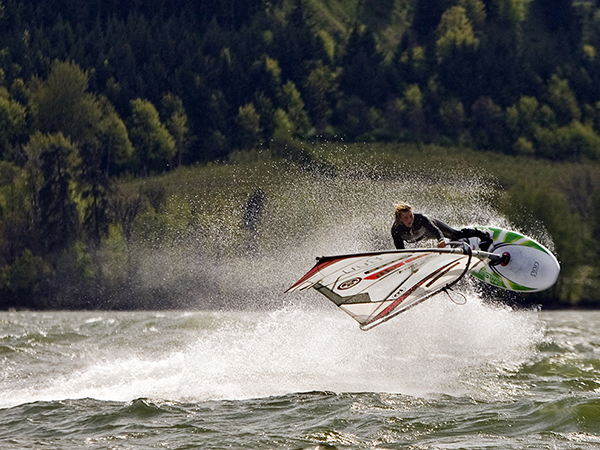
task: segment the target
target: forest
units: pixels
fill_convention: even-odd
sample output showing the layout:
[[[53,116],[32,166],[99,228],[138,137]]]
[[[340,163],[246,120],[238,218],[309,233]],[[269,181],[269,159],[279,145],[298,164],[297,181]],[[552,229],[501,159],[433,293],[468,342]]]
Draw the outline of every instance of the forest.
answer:
[[[560,185],[547,178],[542,187],[513,182],[510,197],[548,227],[563,265],[564,284],[585,286],[575,293],[564,288],[540,298],[541,303],[554,306],[600,306],[600,253],[591,244],[600,229],[600,9],[595,1],[543,0],[219,0],[208,1],[126,0],[49,1],[0,0],[0,308],[128,308],[157,306],[136,277],[136,240],[167,225],[156,218],[165,212],[165,188],[155,179],[184,168],[223,164],[260,150],[307,170],[322,170],[323,164],[309,150],[318,142],[433,146],[468,149],[483,154],[578,168]],[[112,248],[122,261],[119,271],[107,269],[106,256]]]

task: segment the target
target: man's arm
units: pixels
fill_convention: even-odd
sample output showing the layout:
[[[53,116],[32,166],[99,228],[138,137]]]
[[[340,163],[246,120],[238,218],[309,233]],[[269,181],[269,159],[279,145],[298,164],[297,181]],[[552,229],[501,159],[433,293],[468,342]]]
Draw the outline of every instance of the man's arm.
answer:
[[[391,233],[393,238],[394,244],[396,249],[405,249],[405,245],[397,226],[393,225],[392,228]]]
[[[420,219],[422,220],[422,225],[430,232],[433,237],[437,239],[438,243],[438,247],[442,248],[446,247],[446,243],[444,239],[444,235],[440,229],[435,224],[431,219],[424,215],[420,215]]]
[[[419,219],[423,222],[420,223],[430,232],[433,237],[439,240],[443,240],[444,236],[441,230],[435,225],[431,219],[424,215],[420,215]]]

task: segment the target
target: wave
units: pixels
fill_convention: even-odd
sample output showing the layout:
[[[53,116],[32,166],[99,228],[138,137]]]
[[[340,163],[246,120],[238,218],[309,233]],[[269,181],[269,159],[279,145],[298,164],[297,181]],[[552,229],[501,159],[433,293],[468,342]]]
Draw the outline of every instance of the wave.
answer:
[[[29,402],[89,398],[111,401],[130,401],[143,397],[181,401],[199,401],[258,398],[310,391],[355,392],[384,392],[420,396],[443,394],[481,398],[509,396],[517,389],[503,374],[512,373],[532,358],[544,336],[535,314],[484,304],[472,293],[466,305],[460,307],[440,296],[369,332],[362,332],[351,319],[328,302],[313,301],[292,303],[273,311],[259,312],[85,313],[55,313],[55,323],[47,325],[56,335],[62,326],[64,339],[56,336],[47,341],[4,338],[1,345],[11,345],[18,351],[3,368],[0,396],[0,408]]]

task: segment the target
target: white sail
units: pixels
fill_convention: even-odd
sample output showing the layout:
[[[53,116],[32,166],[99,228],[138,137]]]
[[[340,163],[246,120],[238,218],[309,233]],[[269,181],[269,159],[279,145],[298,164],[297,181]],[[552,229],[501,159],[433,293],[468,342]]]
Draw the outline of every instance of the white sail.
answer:
[[[336,256],[319,258],[317,263],[310,271],[287,291],[292,292],[313,287],[328,298],[356,320],[363,329],[369,329],[391,318],[452,285],[467,272],[471,259],[471,252],[461,248],[452,249],[429,249],[407,250]]]

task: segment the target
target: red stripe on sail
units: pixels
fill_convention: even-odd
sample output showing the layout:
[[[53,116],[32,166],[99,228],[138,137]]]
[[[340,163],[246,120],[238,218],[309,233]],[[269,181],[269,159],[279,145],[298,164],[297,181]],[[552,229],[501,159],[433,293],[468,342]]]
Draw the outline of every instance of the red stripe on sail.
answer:
[[[321,270],[335,263],[346,258],[336,258],[321,262],[316,265],[306,274],[292,286],[288,290],[294,289],[294,288],[302,283],[308,279]]]
[[[451,265],[455,263],[453,262],[445,265],[421,280],[411,288],[403,295],[394,301],[383,311],[376,316],[376,317],[363,325],[367,325],[376,321],[386,316],[390,313],[401,303],[419,287],[445,269]]]
[[[428,256],[428,253],[424,253],[424,254],[416,256],[415,257],[406,259],[398,263],[392,265],[378,272],[365,277],[366,280],[376,280],[403,266],[418,259],[423,257]]]

